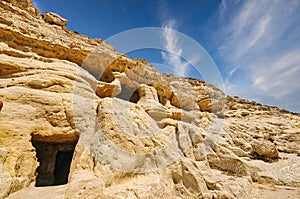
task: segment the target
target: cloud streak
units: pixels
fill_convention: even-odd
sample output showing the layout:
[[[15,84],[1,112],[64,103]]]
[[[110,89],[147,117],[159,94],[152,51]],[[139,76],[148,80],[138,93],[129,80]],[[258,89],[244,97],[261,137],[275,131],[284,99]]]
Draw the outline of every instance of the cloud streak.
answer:
[[[263,68],[263,66],[260,66],[262,69],[253,73],[252,78],[254,81],[254,86],[258,86],[265,91],[275,98],[279,100],[283,99],[287,96],[292,95],[295,93],[299,92],[300,78],[299,79],[300,71],[300,49],[299,51],[291,52],[284,54],[276,59],[272,62],[270,62],[268,68]]]
[[[225,81],[227,85],[227,90],[230,95],[237,95],[246,98],[253,98],[257,99],[262,103],[266,103],[279,106],[293,111],[300,112],[300,100],[299,96],[300,90],[300,16],[300,1],[296,0],[284,1],[286,0],[263,1],[259,0],[245,1],[235,1],[237,2],[223,0],[219,7],[218,13],[219,29],[215,32],[214,39],[217,48],[219,59],[223,61],[227,71],[227,78]]]
[[[176,21],[174,20],[169,20],[164,24],[162,38],[163,38],[164,48],[167,51],[161,52],[162,58],[166,64],[170,65],[174,67],[173,69],[174,73],[180,76],[185,76],[188,64],[190,64],[188,62],[184,62],[181,58],[183,49],[182,48],[179,44],[179,39],[177,35],[174,31],[176,25]]]

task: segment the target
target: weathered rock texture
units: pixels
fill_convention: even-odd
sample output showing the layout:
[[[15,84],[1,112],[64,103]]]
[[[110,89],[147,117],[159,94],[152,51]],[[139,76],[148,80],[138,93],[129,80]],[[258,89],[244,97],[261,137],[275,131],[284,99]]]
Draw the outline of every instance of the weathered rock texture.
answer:
[[[114,51],[114,48],[100,39],[90,39],[75,33],[65,28],[66,20],[54,15],[43,17],[29,0],[6,0],[0,2],[0,100],[4,103],[0,115],[0,198],[177,198],[300,198],[300,115],[234,97],[226,97],[222,91],[203,81],[159,73],[144,60],[133,60]],[[67,184],[53,187],[35,187],[47,183],[55,183],[58,170],[53,170],[60,157],[69,157],[70,146],[76,145],[71,165]],[[53,152],[43,164],[44,154]],[[43,178],[39,178],[38,172],[44,172]],[[37,183],[37,179],[41,180],[41,184]]]

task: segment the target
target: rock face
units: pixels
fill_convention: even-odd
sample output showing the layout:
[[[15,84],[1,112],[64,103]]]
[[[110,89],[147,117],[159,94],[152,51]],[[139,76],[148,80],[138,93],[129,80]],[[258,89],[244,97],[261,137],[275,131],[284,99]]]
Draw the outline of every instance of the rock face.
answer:
[[[100,39],[91,39],[72,32],[64,27],[67,21],[50,12],[43,17],[29,0],[6,0],[0,2],[0,98],[4,105],[0,113],[0,198],[193,198],[300,198],[300,191],[300,115],[234,97],[225,96],[223,92],[212,85],[201,80],[159,73],[144,60],[133,60],[114,51],[113,47]]]

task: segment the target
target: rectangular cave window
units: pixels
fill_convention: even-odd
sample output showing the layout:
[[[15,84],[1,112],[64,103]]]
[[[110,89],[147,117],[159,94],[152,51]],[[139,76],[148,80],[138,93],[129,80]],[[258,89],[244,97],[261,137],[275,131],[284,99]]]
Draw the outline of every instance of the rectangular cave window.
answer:
[[[71,163],[74,151],[65,151],[67,152],[62,151],[58,151],[56,155],[56,159],[54,173],[54,185],[58,185],[67,184],[68,182],[68,177]]]
[[[76,143],[55,143],[35,141],[33,139],[32,144],[36,149],[36,153],[39,164],[41,165],[37,168],[36,187],[47,186],[63,185],[68,183],[68,177]]]

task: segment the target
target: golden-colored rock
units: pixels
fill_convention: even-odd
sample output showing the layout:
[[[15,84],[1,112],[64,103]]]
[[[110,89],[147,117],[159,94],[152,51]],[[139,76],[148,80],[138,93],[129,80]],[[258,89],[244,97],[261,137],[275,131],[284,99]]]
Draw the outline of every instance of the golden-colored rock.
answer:
[[[97,84],[96,93],[100,98],[109,97],[114,97],[120,94],[121,92],[121,85],[119,80],[117,79],[116,78],[113,82],[109,83],[99,81]]]
[[[201,110],[201,111],[214,112],[222,110],[222,109],[224,106],[224,102],[211,99],[209,96],[208,98],[206,98],[199,100],[198,104]]]
[[[44,18],[45,21],[51,24],[53,24],[63,27],[67,25],[68,21],[68,20],[63,18],[57,14],[55,13],[50,12],[46,12],[43,18]]]
[[[267,140],[260,140],[256,141],[256,140],[251,143],[252,151],[252,153],[256,158],[265,160],[269,161],[273,159],[277,159],[279,158],[278,151],[275,145],[271,142]]]
[[[234,97],[225,97],[224,93],[212,85],[201,80],[179,77],[173,75],[161,74],[144,60],[133,60],[115,51],[113,47],[101,39],[92,39],[73,32],[64,27],[67,21],[47,13],[47,23],[29,0],[6,0],[0,2],[0,98],[4,105],[0,113],[0,198],[171,198],[271,198],[278,195],[283,198],[299,198],[300,178],[299,136],[300,129],[299,114],[292,113]]]

